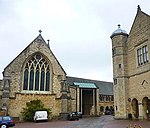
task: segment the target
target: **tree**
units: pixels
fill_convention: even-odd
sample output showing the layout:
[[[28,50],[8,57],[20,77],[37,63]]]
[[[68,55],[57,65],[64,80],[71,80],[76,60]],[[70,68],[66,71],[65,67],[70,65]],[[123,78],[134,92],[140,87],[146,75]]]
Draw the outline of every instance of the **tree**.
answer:
[[[24,120],[29,121],[33,121],[33,118],[36,111],[42,111],[43,110],[48,112],[48,116],[51,112],[50,109],[44,107],[44,105],[41,100],[37,99],[36,100],[32,100],[32,101],[26,103],[26,107],[22,109],[24,110],[21,112]]]

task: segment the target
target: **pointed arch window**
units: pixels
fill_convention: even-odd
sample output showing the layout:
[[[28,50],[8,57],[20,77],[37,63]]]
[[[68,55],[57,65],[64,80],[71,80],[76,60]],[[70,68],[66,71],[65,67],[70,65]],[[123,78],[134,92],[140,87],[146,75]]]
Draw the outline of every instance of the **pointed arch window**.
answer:
[[[24,81],[23,90],[27,90],[28,88],[27,84],[28,86],[28,69],[25,69],[24,74]]]
[[[44,85],[45,75],[44,66],[42,66],[41,75],[41,79],[40,90],[43,91],[44,91]]]
[[[48,91],[49,89],[50,79],[50,75],[49,66],[47,67],[46,76],[46,86],[45,90]]]
[[[23,90],[26,91],[50,91],[50,70],[49,65],[45,58],[40,54],[37,54],[35,55],[25,64],[23,76]]]
[[[38,91],[39,89],[39,70],[36,70],[36,74],[34,75],[36,75],[35,80],[35,90]]]

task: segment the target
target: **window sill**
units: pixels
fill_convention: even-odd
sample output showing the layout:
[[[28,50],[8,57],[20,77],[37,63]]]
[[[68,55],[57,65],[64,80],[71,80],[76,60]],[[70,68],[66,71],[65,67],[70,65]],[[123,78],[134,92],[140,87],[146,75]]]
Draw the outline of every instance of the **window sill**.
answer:
[[[50,91],[22,91],[21,94],[50,94]]]

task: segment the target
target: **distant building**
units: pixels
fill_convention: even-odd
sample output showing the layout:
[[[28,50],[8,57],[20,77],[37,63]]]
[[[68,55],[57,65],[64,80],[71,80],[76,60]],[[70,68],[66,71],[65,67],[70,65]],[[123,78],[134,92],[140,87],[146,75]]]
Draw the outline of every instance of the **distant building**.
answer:
[[[77,111],[81,111],[85,115],[100,115],[100,104],[104,107],[103,111],[105,111],[106,105],[107,105],[109,109],[112,105],[113,108],[113,84],[109,82],[96,81],[92,80],[85,79],[72,77],[67,77],[66,73],[53,53],[50,48],[49,43],[50,42],[46,43],[42,36],[41,31],[37,38],[30,43],[19,55],[6,66],[3,72],[3,78],[0,82],[0,108],[8,114],[14,117],[21,119],[21,112],[26,105],[26,103],[32,100],[36,99],[40,99],[46,107],[51,109],[53,118],[54,117],[60,116],[61,118],[65,118],[68,112]],[[102,104],[99,101],[99,97],[104,97],[102,103],[107,102],[106,104]],[[111,99],[111,105],[108,104]]]
[[[67,82],[69,83],[70,87],[72,86],[76,86],[78,82],[79,83],[83,85],[88,83],[92,83],[96,85],[96,86],[99,90],[98,95],[99,98],[97,102],[98,102],[99,105],[98,106],[99,115],[101,115],[105,114],[105,111],[108,110],[110,111],[114,109],[114,101],[113,88],[113,84],[110,82],[101,81],[95,80],[86,79],[74,77],[68,77],[67,75]],[[93,115],[91,114],[90,113],[90,109],[86,109],[87,107],[85,106],[89,104],[85,102],[89,100],[87,100],[90,95],[91,90],[92,91],[90,88],[80,87],[79,85],[80,98],[80,102],[83,102],[79,105],[81,105],[79,110],[83,112],[83,114],[88,115]],[[95,100],[94,102],[96,102]]]
[[[114,31],[111,36],[112,42],[112,48],[113,66],[114,88],[114,98],[115,118],[120,119],[134,118],[135,119],[146,119],[150,118],[150,67],[150,63],[149,59],[150,55],[150,16],[142,11],[141,10],[140,6],[138,6],[137,13],[136,15],[129,34],[126,33],[126,31],[122,30],[119,25],[117,30]]]

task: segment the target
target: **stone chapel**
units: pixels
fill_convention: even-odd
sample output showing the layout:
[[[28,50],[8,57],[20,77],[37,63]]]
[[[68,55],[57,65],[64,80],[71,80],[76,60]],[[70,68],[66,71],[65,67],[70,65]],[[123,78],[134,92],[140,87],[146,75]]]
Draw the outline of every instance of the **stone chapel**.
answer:
[[[40,99],[43,103],[45,107],[51,109],[52,113],[52,117],[57,117],[66,118],[68,112],[79,111],[83,113],[83,115],[95,115],[95,116],[100,114],[100,102],[99,98],[101,93],[102,98],[107,96],[107,103],[111,103],[106,106],[102,104],[103,110],[101,111],[103,114],[105,107],[113,107],[113,84],[110,82],[97,81],[85,79],[71,77],[67,76],[65,71],[53,53],[50,48],[49,43],[50,42],[46,43],[42,36],[40,30],[40,34],[13,60],[4,68],[3,74],[3,78],[0,82],[0,108],[6,112],[6,116],[8,114],[16,118],[21,119],[21,113],[22,109],[26,106],[26,103],[32,100],[36,99]]]

